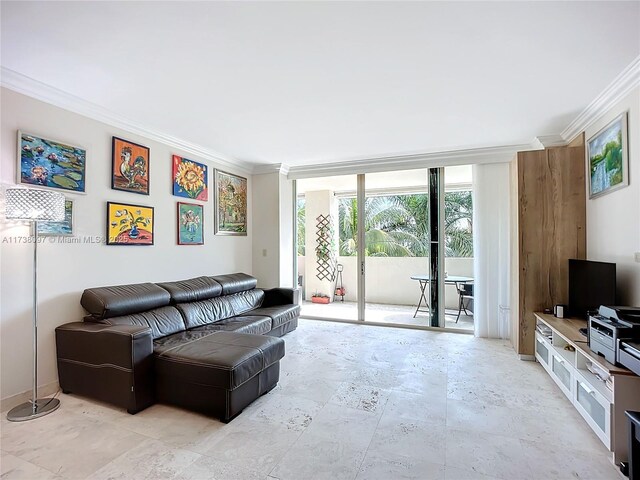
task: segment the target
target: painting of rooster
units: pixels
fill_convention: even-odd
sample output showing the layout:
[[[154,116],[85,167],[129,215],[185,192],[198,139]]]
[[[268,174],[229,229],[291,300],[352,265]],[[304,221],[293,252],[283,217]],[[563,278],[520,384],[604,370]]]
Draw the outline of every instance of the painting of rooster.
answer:
[[[127,191],[140,194],[149,195],[149,170],[150,148],[125,140],[113,136],[112,147],[112,189]]]

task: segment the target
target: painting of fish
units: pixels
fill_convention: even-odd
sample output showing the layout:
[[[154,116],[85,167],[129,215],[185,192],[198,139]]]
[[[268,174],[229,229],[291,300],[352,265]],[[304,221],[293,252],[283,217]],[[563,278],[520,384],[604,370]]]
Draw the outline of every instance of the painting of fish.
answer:
[[[41,187],[59,189],[75,193],[85,193],[86,169],[86,150],[80,147],[74,146],[18,131],[18,154],[17,183]]]

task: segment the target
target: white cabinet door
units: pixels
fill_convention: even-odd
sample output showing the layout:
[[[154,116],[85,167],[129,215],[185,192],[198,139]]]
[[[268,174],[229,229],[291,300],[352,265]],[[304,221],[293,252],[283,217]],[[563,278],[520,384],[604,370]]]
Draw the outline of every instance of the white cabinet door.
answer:
[[[607,399],[594,389],[581,376],[577,375],[574,380],[575,393],[574,400],[574,405],[578,411],[606,446],[611,450],[611,421],[612,405]]]
[[[551,375],[565,395],[573,402],[572,386],[573,382],[573,374],[574,370],[572,366],[570,366],[566,360],[556,353],[552,353],[551,358]]]

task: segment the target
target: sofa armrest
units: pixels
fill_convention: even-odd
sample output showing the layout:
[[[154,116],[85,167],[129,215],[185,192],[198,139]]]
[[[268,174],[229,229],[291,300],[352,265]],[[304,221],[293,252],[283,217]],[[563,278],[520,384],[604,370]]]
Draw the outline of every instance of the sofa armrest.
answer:
[[[262,307],[267,307],[292,304],[299,304],[300,300],[300,288],[275,288],[271,289],[267,289],[263,290],[265,295]]]
[[[153,342],[151,328],[144,326],[114,325],[86,322],[77,322],[62,325],[56,328],[57,361],[60,385],[63,391],[77,393],[121,406],[134,413],[150,405],[154,399],[153,354]]]

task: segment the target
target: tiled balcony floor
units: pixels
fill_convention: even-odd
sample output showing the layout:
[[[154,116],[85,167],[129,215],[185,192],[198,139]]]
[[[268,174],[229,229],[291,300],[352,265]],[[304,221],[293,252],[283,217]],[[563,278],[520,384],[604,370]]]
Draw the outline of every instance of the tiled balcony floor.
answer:
[[[427,314],[420,312],[414,319],[415,306],[366,303],[365,321],[383,323],[407,325],[428,326]],[[328,304],[315,304],[305,300],[302,304],[302,316],[332,319],[338,319],[357,320],[357,302],[338,301]],[[456,324],[457,310],[446,310],[446,328],[456,329],[473,332],[473,317],[462,314]]]

